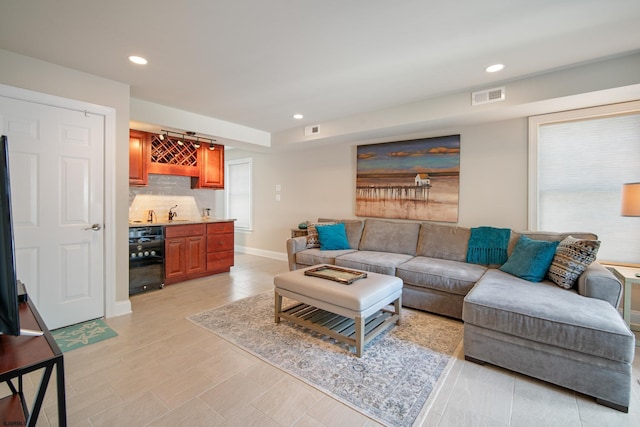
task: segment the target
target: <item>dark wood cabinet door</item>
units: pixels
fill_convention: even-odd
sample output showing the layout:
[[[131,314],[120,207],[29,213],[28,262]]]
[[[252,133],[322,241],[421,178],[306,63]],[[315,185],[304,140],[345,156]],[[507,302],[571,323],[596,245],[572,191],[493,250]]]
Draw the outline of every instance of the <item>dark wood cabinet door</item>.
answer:
[[[192,236],[186,238],[186,272],[189,275],[206,271],[206,251],[205,244],[206,240],[204,236]]]
[[[165,240],[165,283],[168,284],[175,283],[182,280],[186,274],[186,238],[172,238]]]
[[[215,149],[210,151],[209,145],[203,144],[200,148],[198,153],[199,175],[197,178],[192,178],[192,188],[224,189],[224,146],[220,145],[214,145]]]
[[[148,134],[144,132],[134,130],[130,130],[129,163],[129,185],[140,186],[148,185],[148,175],[147,168],[149,153]]]

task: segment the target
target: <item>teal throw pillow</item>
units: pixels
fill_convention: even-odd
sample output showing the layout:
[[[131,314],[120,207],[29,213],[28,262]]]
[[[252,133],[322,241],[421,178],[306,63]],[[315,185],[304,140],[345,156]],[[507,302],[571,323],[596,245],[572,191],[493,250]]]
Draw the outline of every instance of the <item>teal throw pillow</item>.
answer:
[[[329,225],[323,225],[317,224],[316,227],[320,244],[320,250],[333,250],[350,249],[349,243],[347,238],[345,226],[342,222],[337,224]]]
[[[501,266],[500,270],[532,282],[539,282],[544,278],[553,260],[559,242],[555,241],[548,241],[534,240],[524,235],[523,234],[518,241],[511,255],[508,259],[506,263]]]

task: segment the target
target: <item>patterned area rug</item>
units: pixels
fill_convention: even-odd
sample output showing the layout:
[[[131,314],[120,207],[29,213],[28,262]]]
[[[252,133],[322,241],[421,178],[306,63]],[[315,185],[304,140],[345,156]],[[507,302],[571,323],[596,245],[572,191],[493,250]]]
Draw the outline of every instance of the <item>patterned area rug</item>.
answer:
[[[445,370],[462,338],[463,326],[462,322],[420,312],[404,309],[400,325],[380,335],[365,347],[363,358],[358,358],[343,344],[285,321],[275,325],[274,318],[274,297],[271,291],[188,317],[195,323],[250,352],[265,361],[291,374],[383,424],[393,426],[410,426],[417,418],[425,415],[423,409],[439,378]],[[293,302],[285,299],[284,308]]]
[[[117,336],[117,333],[112,329],[101,319],[97,319],[90,321],[81,323],[62,328],[52,331],[52,335],[58,345],[63,353],[113,337]]]

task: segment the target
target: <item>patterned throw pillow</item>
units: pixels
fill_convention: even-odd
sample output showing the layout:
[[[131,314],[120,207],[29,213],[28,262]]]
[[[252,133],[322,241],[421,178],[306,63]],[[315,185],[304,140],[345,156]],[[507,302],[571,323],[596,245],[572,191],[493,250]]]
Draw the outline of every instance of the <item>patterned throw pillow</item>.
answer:
[[[547,278],[551,280],[559,286],[565,289],[571,289],[580,275],[595,259],[601,242],[596,240],[577,239],[571,236],[567,236],[558,246],[553,261],[547,273]]]
[[[314,248],[320,248],[320,242],[317,230],[315,225],[333,225],[337,223],[333,222],[327,222],[315,223],[307,222],[307,242],[306,247],[307,249]]]

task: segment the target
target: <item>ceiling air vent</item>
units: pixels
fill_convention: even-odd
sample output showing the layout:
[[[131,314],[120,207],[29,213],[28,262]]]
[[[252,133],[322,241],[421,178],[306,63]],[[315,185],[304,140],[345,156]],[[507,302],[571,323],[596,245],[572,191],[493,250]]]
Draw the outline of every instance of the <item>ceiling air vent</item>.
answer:
[[[476,92],[473,92],[471,102],[472,106],[481,105],[505,100],[505,87],[497,87],[499,88],[494,88]]]
[[[306,126],[304,129],[304,135],[306,136],[310,136],[315,135],[320,133],[320,129],[319,125],[315,125],[311,126]]]

